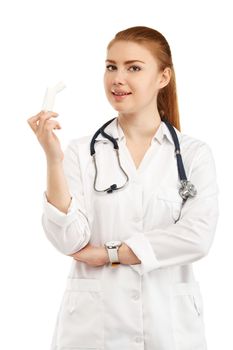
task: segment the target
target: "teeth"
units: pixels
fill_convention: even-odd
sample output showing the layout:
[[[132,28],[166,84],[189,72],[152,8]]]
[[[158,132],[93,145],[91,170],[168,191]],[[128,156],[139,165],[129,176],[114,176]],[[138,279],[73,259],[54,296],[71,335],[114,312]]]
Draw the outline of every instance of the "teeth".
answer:
[[[126,95],[129,93],[122,93],[118,92],[120,93],[114,92],[115,95],[121,95],[119,96]]]

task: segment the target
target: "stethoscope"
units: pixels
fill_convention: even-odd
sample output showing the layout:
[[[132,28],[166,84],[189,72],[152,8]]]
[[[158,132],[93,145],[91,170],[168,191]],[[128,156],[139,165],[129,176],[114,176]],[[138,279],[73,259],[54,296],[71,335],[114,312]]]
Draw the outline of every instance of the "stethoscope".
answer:
[[[112,193],[112,192],[123,188],[129,180],[129,178],[127,174],[124,170],[121,165],[119,154],[119,147],[116,139],[106,133],[105,133],[104,129],[117,117],[115,117],[108,121],[99,128],[94,135],[91,141],[90,146],[90,153],[93,158],[94,162],[95,169],[94,190],[98,192],[103,192]],[[98,172],[96,162],[95,153],[95,149],[94,147],[97,137],[100,133],[106,138],[111,141],[116,152],[117,157],[119,166],[121,170],[126,178],[126,182],[121,186],[117,188],[117,184],[113,184],[108,188],[102,190],[96,189],[97,174]],[[183,200],[183,204],[189,197],[194,197],[197,193],[195,186],[189,181],[187,179],[184,167],[180,150],[180,146],[178,138],[175,130],[173,126],[168,121],[165,117],[160,118],[167,126],[171,134],[175,147],[175,153],[177,160],[177,164],[179,177],[181,185],[180,190],[179,188],[179,193]]]

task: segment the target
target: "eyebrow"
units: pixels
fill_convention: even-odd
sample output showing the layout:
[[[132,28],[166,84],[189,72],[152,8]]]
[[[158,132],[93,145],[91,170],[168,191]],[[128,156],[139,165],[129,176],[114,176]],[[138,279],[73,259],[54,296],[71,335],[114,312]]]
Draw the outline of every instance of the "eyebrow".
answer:
[[[125,61],[124,64],[127,64],[136,62],[140,62],[145,64],[145,62],[138,60],[127,60],[129,61]],[[106,59],[105,62],[116,63],[115,61],[110,59]]]

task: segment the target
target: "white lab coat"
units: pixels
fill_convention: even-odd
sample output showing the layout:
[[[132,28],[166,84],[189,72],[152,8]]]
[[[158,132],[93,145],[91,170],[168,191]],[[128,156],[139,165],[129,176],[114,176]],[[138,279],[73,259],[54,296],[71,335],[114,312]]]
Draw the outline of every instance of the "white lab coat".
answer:
[[[180,145],[187,177],[196,187],[198,195],[188,200],[181,209],[182,199],[178,192],[180,184],[178,174],[173,140],[165,123],[161,123],[138,169],[137,170],[126,144],[123,131],[115,118],[104,130],[114,137],[118,137],[119,151],[122,166],[129,176],[129,183],[122,189],[109,194],[98,193],[93,190],[94,176],[94,163],[90,153],[90,141],[95,131],[90,135],[71,140],[66,149],[63,164],[72,199],[67,215],[47,201],[46,192],[43,193],[43,206],[42,223],[46,236],[56,249],[66,255],[79,251],[88,243],[102,247],[107,240],[120,240],[126,243],[141,260],[141,264],[133,265],[119,265],[113,269],[109,264],[99,267],[93,267],[73,259],[58,314],[52,341],[51,350],[83,349],[108,350],[207,350],[206,344],[202,296],[199,284],[194,275],[192,263],[206,256],[212,244],[219,214],[218,205],[218,190],[215,165],[211,149],[205,142],[182,133],[176,129]],[[96,158],[98,168],[97,189],[104,189],[115,183],[120,186],[126,181],[118,165],[116,155],[111,143],[99,135],[95,144]],[[174,222],[182,211],[178,223]]]

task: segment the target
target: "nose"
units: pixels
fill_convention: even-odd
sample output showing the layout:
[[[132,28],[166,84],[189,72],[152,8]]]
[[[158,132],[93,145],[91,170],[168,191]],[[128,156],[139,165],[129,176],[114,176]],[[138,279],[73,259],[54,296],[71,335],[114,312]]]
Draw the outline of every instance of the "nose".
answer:
[[[126,76],[125,73],[124,68],[120,69],[118,67],[117,71],[116,69],[113,75],[113,83],[114,85],[119,84],[125,84],[125,80]]]

